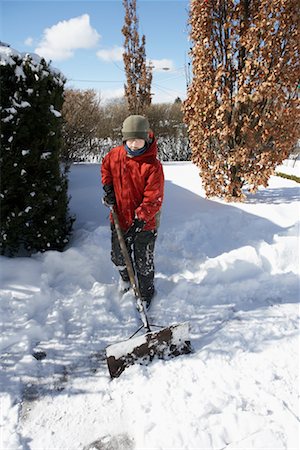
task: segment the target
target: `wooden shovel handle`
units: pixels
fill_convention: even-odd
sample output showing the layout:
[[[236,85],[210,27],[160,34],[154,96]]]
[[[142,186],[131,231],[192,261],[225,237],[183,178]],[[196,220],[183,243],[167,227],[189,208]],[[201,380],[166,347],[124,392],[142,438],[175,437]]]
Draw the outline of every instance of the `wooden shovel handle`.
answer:
[[[133,289],[136,300],[138,310],[140,314],[144,327],[147,331],[151,331],[148,320],[143,303],[141,299],[141,294],[135,276],[132,264],[126,245],[121,228],[120,227],[118,216],[113,206],[110,208],[114,222],[115,227],[117,234],[120,247],[125,260],[125,262],[131,285]]]

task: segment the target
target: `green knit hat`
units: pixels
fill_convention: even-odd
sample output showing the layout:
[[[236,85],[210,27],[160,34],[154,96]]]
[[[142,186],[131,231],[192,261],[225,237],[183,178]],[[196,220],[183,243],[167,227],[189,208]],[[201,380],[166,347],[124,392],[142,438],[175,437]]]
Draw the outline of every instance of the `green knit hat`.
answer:
[[[122,133],[123,141],[136,138],[141,139],[148,141],[149,137],[148,134],[150,126],[147,118],[140,115],[131,115],[124,120],[122,129]]]

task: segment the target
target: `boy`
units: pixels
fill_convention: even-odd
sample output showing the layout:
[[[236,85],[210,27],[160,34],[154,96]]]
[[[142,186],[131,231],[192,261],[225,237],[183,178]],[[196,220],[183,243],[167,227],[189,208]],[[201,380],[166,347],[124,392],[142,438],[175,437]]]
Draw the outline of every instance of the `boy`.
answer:
[[[157,158],[157,143],[149,129],[148,119],[140,115],[131,115],[123,121],[122,134],[123,144],[112,149],[104,158],[101,166],[103,188],[105,192],[103,203],[109,207],[113,205],[118,216],[130,257],[133,253],[134,265],[142,299],[148,309],[155,292],[154,285],[154,249],[164,192],[164,177],[162,165]],[[112,261],[118,268],[120,275],[120,288],[125,293],[130,287],[129,277],[113,223],[112,224],[112,246],[111,257]]]

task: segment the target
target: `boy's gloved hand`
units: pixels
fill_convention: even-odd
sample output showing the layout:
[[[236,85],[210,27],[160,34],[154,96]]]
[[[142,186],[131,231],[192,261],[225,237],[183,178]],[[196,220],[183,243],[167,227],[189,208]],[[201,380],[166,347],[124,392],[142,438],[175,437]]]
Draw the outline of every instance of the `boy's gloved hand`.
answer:
[[[136,235],[142,231],[144,226],[146,222],[137,218],[135,218],[131,226],[126,233],[124,237],[128,240],[130,241],[134,241],[136,237]]]
[[[110,207],[116,204],[116,199],[113,187],[112,185],[104,185],[103,188],[106,194],[102,198],[102,202],[105,206]]]

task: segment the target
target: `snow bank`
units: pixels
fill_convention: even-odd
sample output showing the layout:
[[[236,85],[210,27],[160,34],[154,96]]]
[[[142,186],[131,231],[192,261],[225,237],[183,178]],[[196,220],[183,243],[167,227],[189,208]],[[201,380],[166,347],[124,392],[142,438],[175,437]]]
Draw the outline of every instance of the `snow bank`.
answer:
[[[148,366],[131,366],[118,379],[110,380],[105,359],[105,347],[130,337],[139,326],[139,320],[130,291],[120,298],[117,289],[118,276],[110,261],[110,234],[107,209],[102,205],[99,169],[98,165],[75,165],[70,172],[71,208],[77,217],[73,240],[65,253],[49,252],[28,258],[1,258],[0,316],[2,321],[1,356],[2,448],[39,450],[60,449],[198,449],[299,449],[299,425],[297,392],[299,360],[299,230],[299,186],[295,182],[272,176],[268,187],[249,197],[245,204],[232,204],[205,199],[197,169],[189,163],[164,164],[166,193],[156,250],[156,285],[158,293],[149,312],[150,322],[164,326],[184,322],[189,322],[193,353],[167,361],[159,360]]]

